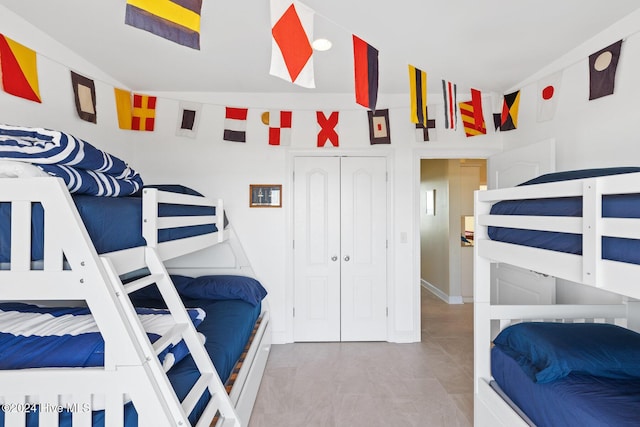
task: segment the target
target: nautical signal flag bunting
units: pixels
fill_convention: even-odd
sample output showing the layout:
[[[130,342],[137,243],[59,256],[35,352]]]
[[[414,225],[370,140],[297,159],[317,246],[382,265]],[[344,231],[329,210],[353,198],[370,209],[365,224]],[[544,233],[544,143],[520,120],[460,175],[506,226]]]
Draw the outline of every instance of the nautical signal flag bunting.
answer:
[[[471,89],[472,101],[464,102],[459,103],[460,112],[466,136],[469,137],[486,134],[486,127],[483,115],[481,92],[476,89]]]
[[[517,128],[518,116],[520,97],[520,90],[509,94],[504,95],[503,109],[501,115],[500,131],[504,131],[513,130]]]
[[[37,57],[36,52],[21,44],[16,42],[5,36],[0,34],[0,73],[2,76],[2,86],[4,91],[12,95],[36,102],[41,103],[39,88],[37,69]]]
[[[125,16],[125,24],[141,29],[179,44],[195,49],[200,49],[200,24],[202,0],[127,0]]]
[[[353,34],[354,68],[356,102],[364,107],[375,111],[377,101],[379,72],[378,69],[378,50]]]
[[[226,107],[225,110],[225,126],[222,140],[246,143],[246,123],[248,112],[248,108]]]
[[[412,123],[419,124],[425,129],[427,125],[427,73],[411,65],[409,65],[409,73],[411,112],[411,119]]]
[[[114,88],[119,127],[127,130],[150,131],[154,130],[155,121],[156,97],[152,96],[137,94],[133,94],[133,105],[131,99],[131,92],[123,89]]]
[[[271,0],[272,48],[270,74],[306,88],[315,88],[311,40],[313,36],[313,29],[314,11],[297,1],[277,0]]]
[[[267,111],[262,114],[261,119],[263,123],[269,127],[268,134],[268,141],[269,145],[278,146],[286,146],[291,145],[292,115],[292,111]]]
[[[444,109],[445,123],[445,128],[455,130],[457,127],[457,85],[453,83],[448,81],[442,80],[443,92]]]
[[[589,100],[597,99],[614,93],[615,79],[616,72],[621,50],[622,40],[619,41],[589,56],[590,80],[590,85]]]
[[[537,119],[539,122],[546,121],[553,119],[557,108],[558,103],[560,86],[562,78],[562,71],[560,71],[542,79],[538,83]]]
[[[369,133],[371,145],[378,144],[391,144],[389,121],[389,109],[382,109],[384,110],[370,111],[367,112],[369,121]]]
[[[338,124],[339,115],[338,111],[331,112],[328,117],[321,111],[317,111],[316,114],[318,125],[320,129],[317,136],[317,147],[324,147],[328,140],[333,146],[338,147],[339,145],[339,137],[336,128]]]

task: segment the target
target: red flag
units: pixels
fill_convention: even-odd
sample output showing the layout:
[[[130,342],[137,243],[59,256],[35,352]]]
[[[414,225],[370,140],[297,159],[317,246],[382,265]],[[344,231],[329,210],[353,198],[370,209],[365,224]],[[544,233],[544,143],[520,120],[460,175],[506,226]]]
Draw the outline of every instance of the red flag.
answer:
[[[156,100],[158,99],[154,96],[144,95],[134,93],[133,98],[133,103],[131,127],[132,130],[150,131],[154,131],[155,120]]]
[[[377,101],[378,85],[378,50],[353,34],[354,64],[356,102],[365,107],[375,111]]]
[[[338,135],[336,129],[337,123],[338,125],[339,112],[332,112],[327,119],[322,111],[316,111],[318,125],[320,126],[320,130],[317,136],[317,147],[323,147],[329,140],[333,146],[338,147],[339,145],[339,140]]]

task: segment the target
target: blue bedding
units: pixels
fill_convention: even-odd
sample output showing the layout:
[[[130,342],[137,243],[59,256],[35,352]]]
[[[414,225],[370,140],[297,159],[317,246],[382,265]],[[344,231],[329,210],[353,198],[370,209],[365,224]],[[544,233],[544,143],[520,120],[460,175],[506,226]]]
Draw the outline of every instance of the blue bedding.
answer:
[[[191,300],[185,302],[193,306],[197,306],[205,311],[206,315],[205,320],[200,323],[196,329],[206,337],[205,348],[209,353],[222,381],[226,382],[236,362],[239,358],[250,336],[261,309],[261,305],[255,306],[240,300]],[[199,377],[199,373],[191,356],[187,355],[167,372],[168,377],[173,386],[180,400],[184,399]],[[125,404],[125,425],[132,427],[137,426],[137,414],[132,404]],[[206,405],[210,396],[205,392],[190,417],[192,424],[196,422]],[[104,411],[95,411],[93,417],[93,427],[104,427]],[[71,426],[72,412],[65,411],[60,414],[60,426]],[[28,427],[34,427],[38,426],[36,414],[28,414]],[[4,427],[4,412],[0,411],[0,425]],[[157,305],[157,300],[150,303]]]
[[[488,235],[492,240],[581,255],[582,253],[582,236],[577,234],[506,228],[493,226],[488,228]],[[574,217],[582,217],[582,199],[578,197],[559,198],[534,200],[501,201],[493,205],[490,214],[501,215],[565,216]],[[602,217],[623,218],[640,218],[640,194],[603,195],[602,208]],[[602,237],[602,255],[603,259],[640,264],[640,241],[631,239]],[[544,175],[520,185],[528,185],[565,180],[617,174],[639,172],[640,168],[608,168],[565,172]]]
[[[90,237],[98,253],[104,253],[146,245],[146,242],[142,236],[142,198],[138,196],[112,198],[83,195],[74,195],[73,199]],[[10,230],[11,207],[9,203],[0,203],[0,262],[10,262],[11,237]],[[41,205],[34,204],[32,210],[32,260],[41,260],[43,256],[43,210]],[[161,242],[218,231],[214,223],[203,225],[160,230],[158,240]],[[159,208],[159,216],[215,215],[215,208],[183,205],[161,204]]]
[[[18,369],[48,367],[92,367],[104,365],[104,341],[88,308],[82,307],[41,307],[31,304],[12,302],[0,304],[0,369]],[[137,313],[148,335],[151,342],[155,342],[172,327],[174,323],[168,311],[163,309],[137,308]],[[171,345],[158,356],[166,371],[189,353],[186,345],[181,342],[176,345]],[[205,313],[202,309],[195,308],[187,310],[193,323],[197,326],[203,321]]]
[[[538,427],[568,427],[572,426],[591,427],[599,427],[605,425],[620,427],[640,425],[640,378],[632,379],[615,379],[578,374],[571,374],[559,380],[547,383],[535,383],[525,372],[515,360],[496,347],[493,347],[491,355],[492,375],[502,390]]]

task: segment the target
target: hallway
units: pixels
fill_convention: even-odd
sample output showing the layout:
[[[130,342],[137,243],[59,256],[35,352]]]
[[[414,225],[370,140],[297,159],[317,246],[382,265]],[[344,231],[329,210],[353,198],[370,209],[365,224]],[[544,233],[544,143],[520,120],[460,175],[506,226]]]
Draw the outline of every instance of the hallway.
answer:
[[[381,342],[343,343],[298,343],[273,346],[250,422],[249,427],[359,427],[390,426],[443,427],[468,427],[473,425],[473,304],[449,305],[422,288],[422,342],[405,344]]]

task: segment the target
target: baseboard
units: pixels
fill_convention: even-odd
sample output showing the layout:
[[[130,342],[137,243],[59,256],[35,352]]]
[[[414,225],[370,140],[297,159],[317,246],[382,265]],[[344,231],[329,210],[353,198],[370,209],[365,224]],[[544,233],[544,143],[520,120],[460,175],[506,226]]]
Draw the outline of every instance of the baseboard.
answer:
[[[272,337],[272,344],[285,344],[293,342],[293,340],[289,339],[285,331],[273,331],[272,329],[271,333]]]
[[[424,288],[448,304],[463,304],[464,302],[462,296],[450,296],[445,293],[441,290],[423,279],[421,279],[421,283]]]

